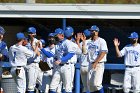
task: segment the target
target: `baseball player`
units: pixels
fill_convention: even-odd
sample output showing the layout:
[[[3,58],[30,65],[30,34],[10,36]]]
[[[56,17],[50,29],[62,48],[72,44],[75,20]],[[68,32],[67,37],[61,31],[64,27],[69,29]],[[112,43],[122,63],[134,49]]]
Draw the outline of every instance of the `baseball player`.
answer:
[[[11,69],[11,73],[17,85],[17,93],[25,93],[26,89],[26,78],[25,71],[25,67],[27,63],[27,58],[34,58],[38,52],[38,47],[35,47],[35,48],[34,52],[28,49],[24,46],[22,45],[24,41],[25,37],[23,33],[17,33],[16,35],[17,41],[18,42],[14,45],[10,47],[9,52],[9,61],[12,67]]]
[[[61,29],[59,28],[55,30],[55,34],[58,38],[59,39],[59,43],[57,44],[56,51],[56,55],[55,53],[56,59],[55,57],[56,61],[54,62],[57,66],[57,70],[54,73],[51,84],[50,85],[50,93],[56,93],[56,89],[57,87],[60,83],[61,80],[63,83],[63,85],[65,89],[66,93],[72,93],[72,73],[71,68],[73,68],[68,61],[70,59],[74,56],[72,55],[75,55],[75,47],[73,47],[73,42],[72,42],[69,40],[64,38],[64,31]]]
[[[117,38],[114,39],[114,43],[116,51],[117,57],[120,57],[124,56],[124,63],[126,67],[125,70],[124,83],[123,88],[124,86],[124,91],[125,93],[129,93],[131,88],[133,89],[133,93],[140,93],[140,82],[139,78],[140,72],[140,44],[138,42],[138,34],[136,32],[132,32],[130,36],[127,38],[129,38],[131,43],[127,45],[120,51],[119,48],[120,43]]]
[[[77,62],[78,57],[82,52],[80,48],[73,38],[74,37],[72,37],[74,33],[74,29],[72,27],[68,26],[68,28],[67,26],[64,32],[64,35],[66,39],[71,40],[73,44],[73,48],[74,46],[76,50],[75,52],[75,56],[74,54],[73,57],[69,60],[67,61],[72,64],[69,65],[71,65],[72,73],[72,78],[71,76],[72,80],[73,83],[75,71],[75,67],[74,66]]]
[[[108,52],[108,50],[106,42],[103,38],[99,37],[99,29],[96,25],[92,25],[94,26],[91,26],[90,30],[92,35],[91,34],[92,39],[90,43],[89,41],[87,44],[88,49],[87,53],[88,57],[88,62],[90,62],[89,66],[88,81],[87,80],[88,84],[88,87],[90,92],[92,93],[96,92],[95,93],[97,92],[98,93],[104,93],[103,87],[102,84],[104,69],[104,63],[105,63],[107,59],[106,60],[106,56]]]
[[[39,78],[39,74],[41,70],[40,70],[38,62],[39,64],[40,60],[40,53],[37,54],[39,55],[34,58],[29,58],[28,61],[27,68],[26,66],[27,72],[27,89],[28,93],[34,93],[35,88],[36,84],[37,78]],[[36,28],[32,27],[29,27],[28,30],[28,36],[29,42],[27,47],[29,48],[27,49],[34,50],[39,41],[35,38],[36,34]],[[41,82],[43,81],[38,81]],[[38,49],[39,51],[39,48]]]
[[[55,46],[56,42],[55,37],[54,38],[54,33],[50,33],[48,36],[48,40],[47,38],[48,42],[48,46],[42,49],[41,50],[44,55],[45,55],[43,59],[45,63],[46,61],[48,64],[51,69],[52,70],[49,70],[44,72],[43,79],[42,84],[43,82],[42,86],[42,90],[46,92],[44,93],[48,93],[49,91],[49,89],[52,78],[53,73],[57,70],[56,67],[57,67],[54,63],[55,60],[53,56],[52,58],[49,54],[49,52],[55,54],[55,48],[56,44]],[[56,91],[57,93],[61,93],[62,83],[61,81],[60,83],[57,87]]]
[[[87,59],[87,53],[85,52],[85,48],[87,52],[88,48],[88,45],[87,44],[91,42],[91,33],[87,28],[85,31],[84,29],[83,36],[81,33],[81,36],[80,36],[82,40],[82,42],[80,43],[82,51],[81,58],[80,56],[81,69],[80,67],[81,73],[81,78],[83,85],[84,89],[83,87],[83,93],[86,93],[88,91],[87,80],[89,65],[89,63]]]
[[[54,58],[52,57],[49,58],[45,56],[42,58],[43,63],[44,62],[48,62],[47,63],[51,69],[51,70],[44,71],[43,75],[42,86],[42,91],[45,93],[49,93],[49,89],[52,78],[53,71],[54,67],[53,68]],[[48,39],[48,43],[49,43],[47,47],[44,48],[45,51],[54,52],[55,52],[55,38],[51,37],[51,33],[50,32]]]
[[[1,40],[3,40],[3,36],[5,33],[5,31],[3,27],[1,25],[0,28],[0,62],[3,61],[7,61],[8,59],[8,51],[6,43],[3,41]],[[2,72],[2,67],[0,65],[0,92],[1,90],[1,86]]]

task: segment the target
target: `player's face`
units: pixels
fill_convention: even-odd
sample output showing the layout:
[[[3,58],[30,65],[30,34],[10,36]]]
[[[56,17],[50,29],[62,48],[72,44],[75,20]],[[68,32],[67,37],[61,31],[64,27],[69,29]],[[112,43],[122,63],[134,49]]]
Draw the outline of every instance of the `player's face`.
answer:
[[[64,35],[62,34],[58,34],[57,37],[59,40],[60,41],[64,39]]]
[[[51,37],[47,39],[49,40],[48,41],[49,45],[55,44],[56,43],[55,38]]]
[[[4,39],[3,38],[3,35],[1,33],[0,35],[0,40]]]
[[[92,37],[97,36],[98,36],[98,31],[91,31]]]
[[[30,33],[28,33],[28,37],[29,39],[34,38],[36,34]]]
[[[138,38],[131,38],[130,41],[131,44],[134,44],[138,42]]]
[[[22,45],[25,46],[28,44],[28,40],[24,40]]]

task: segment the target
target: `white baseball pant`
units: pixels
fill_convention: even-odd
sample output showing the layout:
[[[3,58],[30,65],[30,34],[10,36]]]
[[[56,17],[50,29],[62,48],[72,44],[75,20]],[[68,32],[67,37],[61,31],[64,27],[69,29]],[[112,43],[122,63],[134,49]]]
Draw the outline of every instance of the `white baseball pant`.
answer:
[[[94,92],[100,90],[102,88],[102,84],[104,69],[104,63],[98,63],[95,69],[93,67],[92,69],[92,64],[89,65],[88,79],[87,81],[88,87],[90,92]]]
[[[27,68],[27,90],[30,91],[34,91],[36,84],[37,78],[39,78],[39,70],[40,72],[39,64],[37,63],[32,63],[28,65],[27,64],[26,70]]]
[[[52,81],[50,85],[50,89],[56,92],[57,87],[58,87],[62,80],[63,84],[64,87],[66,92],[72,92],[72,86],[73,88],[72,82],[73,84],[72,79],[73,81],[72,77],[73,77],[72,71],[73,73],[72,69],[72,65],[68,64],[64,64],[64,66],[58,66],[57,70],[55,71],[53,76]]]
[[[81,78],[83,85],[84,89],[83,87],[83,92],[86,92],[88,89],[87,82],[88,72],[89,66],[81,66],[80,70],[81,74],[80,72],[81,76]]]
[[[125,71],[124,82],[124,86],[123,84],[124,90],[125,93],[129,93],[129,92],[132,86],[133,92],[134,93],[139,93],[140,91],[140,78],[139,80],[140,76],[140,67],[131,67],[133,68],[126,67]]]
[[[16,67],[12,67],[11,69],[11,73],[17,85],[17,92],[20,93],[25,93],[26,89],[26,81],[25,68],[23,67],[19,67],[21,68],[18,67],[20,69],[20,72],[18,76],[16,73],[16,71],[17,67]]]

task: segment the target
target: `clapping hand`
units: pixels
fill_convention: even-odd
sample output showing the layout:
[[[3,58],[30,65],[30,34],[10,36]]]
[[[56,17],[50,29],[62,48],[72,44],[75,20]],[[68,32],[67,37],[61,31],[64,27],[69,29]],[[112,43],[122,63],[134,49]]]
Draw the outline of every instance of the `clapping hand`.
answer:
[[[119,38],[114,38],[114,40],[113,41],[115,46],[119,46],[120,44],[119,40],[117,39]]]

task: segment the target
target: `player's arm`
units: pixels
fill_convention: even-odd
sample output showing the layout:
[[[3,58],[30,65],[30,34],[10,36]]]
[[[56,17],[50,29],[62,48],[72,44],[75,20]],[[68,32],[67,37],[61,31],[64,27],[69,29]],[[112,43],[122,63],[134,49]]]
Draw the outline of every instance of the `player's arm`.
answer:
[[[121,57],[121,54],[119,48],[120,43],[117,38],[114,38],[113,42],[114,40],[114,44],[116,52],[117,57]]]
[[[83,41],[82,46],[82,52],[83,54],[87,54],[87,49],[86,48],[85,41]]]
[[[4,44],[6,43],[2,44],[1,51],[1,56],[0,57],[1,61],[7,61],[9,57],[8,54],[8,49],[6,44]]]
[[[81,36],[82,44],[82,52],[83,54],[87,54],[86,43],[86,37],[83,33]]]
[[[97,63],[101,61],[102,59],[107,53],[106,51],[102,51],[99,55],[94,62],[95,63]]]
[[[52,57],[54,57],[54,54],[50,51],[46,51],[43,47],[41,50],[44,54],[46,56],[49,58]]]
[[[76,51],[76,49],[72,42],[67,42],[66,45],[66,47],[68,51],[68,53],[59,60],[57,60],[56,64],[61,64],[59,63],[66,64],[64,63],[68,62],[68,60],[69,60],[75,55]]]
[[[75,54],[76,53],[70,53],[70,51],[67,55],[62,57],[60,61],[61,63],[65,63],[69,61],[68,60],[72,58]]]
[[[98,65],[98,61],[99,63],[108,52],[108,50],[107,45],[105,40],[102,40],[100,43],[100,51],[98,56],[93,63],[93,65],[92,65],[95,70],[97,63]]]

